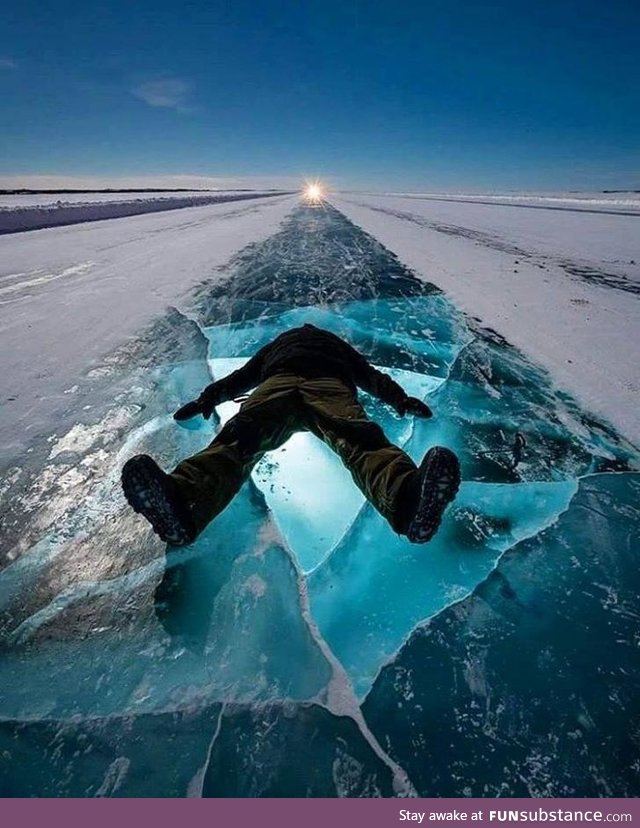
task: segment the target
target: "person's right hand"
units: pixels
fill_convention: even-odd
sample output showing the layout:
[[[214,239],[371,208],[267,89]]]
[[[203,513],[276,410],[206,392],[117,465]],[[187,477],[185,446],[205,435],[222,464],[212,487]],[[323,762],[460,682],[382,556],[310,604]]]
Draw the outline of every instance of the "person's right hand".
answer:
[[[399,412],[403,415],[409,414],[426,418],[432,418],[433,413],[427,404],[415,397],[407,397],[404,401]]]
[[[215,407],[215,402],[211,396],[204,393],[197,399],[189,402],[176,411],[173,416],[175,420],[180,421],[186,420],[198,415],[202,415],[206,419],[210,418]]]

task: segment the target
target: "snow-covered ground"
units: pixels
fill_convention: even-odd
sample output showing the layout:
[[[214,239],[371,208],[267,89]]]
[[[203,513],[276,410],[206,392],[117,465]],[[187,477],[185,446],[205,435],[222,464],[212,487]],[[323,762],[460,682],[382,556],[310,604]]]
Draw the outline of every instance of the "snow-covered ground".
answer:
[[[69,394],[78,379],[99,358],[133,334],[200,281],[209,277],[244,245],[275,233],[282,219],[298,201],[296,197],[277,197],[246,202],[221,204],[29,232],[0,237],[0,348],[2,367],[2,414],[0,422],[0,443],[3,463],[15,458],[35,436],[50,431],[58,410],[69,405]]]
[[[589,408],[605,416],[636,444],[640,443],[640,381],[637,367],[640,357],[640,217],[560,209],[547,210],[409,197],[344,194],[330,198],[337,208],[399,256],[423,278],[440,286],[466,313],[478,318],[550,371],[559,385],[579,398]]]

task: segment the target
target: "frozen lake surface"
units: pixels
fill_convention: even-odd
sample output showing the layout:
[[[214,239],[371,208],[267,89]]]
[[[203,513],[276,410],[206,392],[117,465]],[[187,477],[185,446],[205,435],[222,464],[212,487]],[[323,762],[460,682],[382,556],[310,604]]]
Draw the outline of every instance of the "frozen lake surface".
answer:
[[[168,215],[126,220],[127,243],[106,225],[38,232],[4,240],[22,270],[44,265],[52,237],[59,245],[57,268],[100,257],[90,268],[27,286],[36,276],[21,276],[2,309],[4,342],[20,343],[23,357],[7,356],[10,378],[44,345],[45,396],[31,403],[34,415],[2,406],[8,459],[3,473],[0,593],[0,793],[27,796],[394,796],[637,796],[638,747],[628,724],[638,713],[637,615],[640,454],[627,433],[571,395],[518,341],[452,299],[456,291],[407,267],[404,259],[420,255],[421,237],[398,259],[388,248],[409,243],[396,228],[407,226],[450,238],[456,236],[406,218],[396,202],[345,197],[319,207],[299,206],[288,197],[255,204],[255,213],[225,216],[223,206],[193,209],[189,222],[171,228]],[[340,334],[435,410],[431,421],[400,418],[381,403],[362,397],[369,413],[418,461],[432,444],[450,445],[460,457],[464,484],[433,543],[415,547],[395,535],[359,494],[337,458],[308,435],[300,434],[260,463],[238,497],[189,549],[168,551],[124,502],[118,484],[120,466],[136,452],[150,452],[167,468],[208,442],[221,422],[192,421],[180,428],[170,414],[214,378],[226,374],[281,331],[307,321]],[[55,359],[61,335],[46,314],[61,298],[76,303],[77,333]],[[380,220],[393,236],[386,247],[357,225]],[[526,436],[526,453],[514,470],[510,449],[517,432]],[[632,308],[636,292],[590,283],[587,289],[622,295]],[[34,367],[12,402],[40,387]],[[32,342],[11,320],[38,319]],[[128,248],[131,278],[121,286],[116,280]],[[90,297],[105,284],[100,315]],[[231,403],[218,411],[222,420],[234,413]]]

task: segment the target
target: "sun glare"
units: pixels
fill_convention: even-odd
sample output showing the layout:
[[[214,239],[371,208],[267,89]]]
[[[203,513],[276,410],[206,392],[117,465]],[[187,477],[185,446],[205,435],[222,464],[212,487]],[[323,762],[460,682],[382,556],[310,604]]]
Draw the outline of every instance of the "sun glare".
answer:
[[[319,182],[310,182],[305,185],[303,196],[306,201],[311,204],[318,204],[324,199],[324,191]]]

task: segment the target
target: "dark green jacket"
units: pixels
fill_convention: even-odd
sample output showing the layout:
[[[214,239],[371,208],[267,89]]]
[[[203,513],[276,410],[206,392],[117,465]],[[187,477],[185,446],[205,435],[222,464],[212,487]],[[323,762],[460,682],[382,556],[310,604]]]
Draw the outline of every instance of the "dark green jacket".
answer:
[[[355,392],[357,387],[375,396],[400,411],[407,398],[405,391],[390,377],[374,368],[365,357],[338,336],[309,324],[287,331],[259,350],[245,366],[207,387],[202,396],[215,404],[234,398],[257,386],[269,377],[279,374],[291,374],[307,378],[332,377],[340,379]]]

